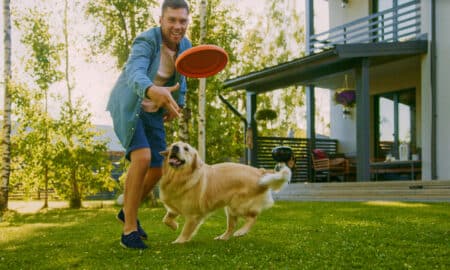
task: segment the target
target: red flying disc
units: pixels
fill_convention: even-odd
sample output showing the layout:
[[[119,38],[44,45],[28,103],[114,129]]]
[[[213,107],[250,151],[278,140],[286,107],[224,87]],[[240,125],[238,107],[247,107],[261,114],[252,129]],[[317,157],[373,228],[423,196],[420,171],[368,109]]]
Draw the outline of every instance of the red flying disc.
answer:
[[[226,65],[228,61],[228,55],[224,49],[218,46],[214,45],[199,45],[191,48],[185,51],[179,55],[175,63],[176,68],[178,72],[188,77],[195,78],[204,78],[212,76],[223,70]]]

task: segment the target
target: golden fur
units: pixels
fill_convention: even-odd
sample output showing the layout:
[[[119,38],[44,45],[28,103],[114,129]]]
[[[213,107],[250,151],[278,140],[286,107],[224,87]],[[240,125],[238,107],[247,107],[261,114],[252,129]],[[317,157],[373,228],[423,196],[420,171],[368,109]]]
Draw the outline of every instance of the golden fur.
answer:
[[[175,230],[179,227],[175,220],[178,215],[185,216],[185,223],[181,233],[173,243],[181,243],[189,241],[207,216],[218,208],[225,208],[227,219],[227,231],[214,239],[226,240],[233,236],[243,236],[250,230],[262,210],[273,205],[273,201],[270,190],[279,190],[284,184],[290,180],[291,172],[287,166],[277,173],[270,173],[264,170],[237,163],[223,163],[212,165],[205,164],[200,158],[196,150],[187,143],[178,142],[173,144],[165,151],[161,153],[165,156],[163,167],[163,175],[160,182],[160,197],[166,208],[167,212],[163,219],[164,223]],[[247,221],[239,230],[235,231],[238,217],[244,217]]]

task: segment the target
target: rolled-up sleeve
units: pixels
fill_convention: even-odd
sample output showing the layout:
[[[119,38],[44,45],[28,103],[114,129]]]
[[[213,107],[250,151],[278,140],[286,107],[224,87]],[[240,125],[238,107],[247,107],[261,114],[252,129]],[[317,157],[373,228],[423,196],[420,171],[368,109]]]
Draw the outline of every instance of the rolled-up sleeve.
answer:
[[[187,86],[186,79],[183,75],[181,78],[181,81],[179,91],[178,101],[177,102],[179,106],[184,107],[185,105],[185,97],[187,90]]]
[[[130,55],[125,67],[125,69],[127,76],[127,82],[129,86],[139,97],[144,98],[146,93],[147,88],[153,85],[153,83],[147,74],[151,59],[151,57],[154,53],[155,49],[155,43],[147,40],[143,37],[137,37],[133,43]]]

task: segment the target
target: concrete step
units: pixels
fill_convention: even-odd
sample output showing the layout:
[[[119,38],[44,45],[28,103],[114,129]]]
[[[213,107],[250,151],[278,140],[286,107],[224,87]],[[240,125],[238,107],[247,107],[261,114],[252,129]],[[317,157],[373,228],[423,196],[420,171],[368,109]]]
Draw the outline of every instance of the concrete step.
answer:
[[[347,200],[351,201],[356,200],[401,200],[408,201],[412,200],[419,201],[443,201],[450,202],[450,180],[441,180],[437,181],[394,181],[372,182],[355,182],[333,183],[295,183],[287,185],[278,193],[273,194],[274,199],[279,200],[296,200],[300,201],[313,200],[335,200],[340,201]]]

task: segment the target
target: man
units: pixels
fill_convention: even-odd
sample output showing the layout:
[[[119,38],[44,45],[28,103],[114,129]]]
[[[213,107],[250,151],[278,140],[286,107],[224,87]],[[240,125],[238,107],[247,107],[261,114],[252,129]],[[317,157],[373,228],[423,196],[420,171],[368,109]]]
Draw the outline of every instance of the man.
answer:
[[[154,27],[139,35],[133,43],[128,60],[110,95],[107,108],[112,117],[116,134],[126,150],[126,158],[131,161],[125,182],[124,205],[117,218],[124,223],[121,239],[121,245],[127,248],[146,249],[147,245],[142,241],[147,239],[147,235],[141,226],[137,218],[138,209],[142,200],[153,188],[160,178],[163,157],[158,153],[166,148],[164,121],[170,121],[180,116],[180,108],[184,106],[186,89],[186,78],[175,71],[175,59],[182,52],[191,47],[191,43],[185,36],[189,20],[189,6],[184,0],[165,0],[162,5],[162,11],[160,19],[160,27]]]

